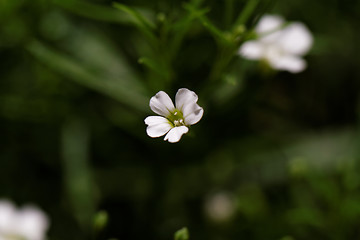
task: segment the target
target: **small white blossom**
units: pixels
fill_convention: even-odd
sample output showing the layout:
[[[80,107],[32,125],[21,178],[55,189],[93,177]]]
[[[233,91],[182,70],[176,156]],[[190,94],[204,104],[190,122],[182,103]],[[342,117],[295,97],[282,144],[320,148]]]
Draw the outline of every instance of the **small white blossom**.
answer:
[[[0,200],[0,240],[44,240],[46,237],[46,232],[49,226],[49,221],[46,215],[41,210],[36,207],[32,206],[26,206],[20,209],[18,209],[10,202],[6,200]]]
[[[240,47],[239,52],[244,58],[252,60],[264,60],[273,68],[279,70],[286,70],[293,73],[297,73],[303,71],[307,65],[305,61],[302,57],[304,55],[309,51],[313,43],[313,39],[312,35],[308,29],[303,23],[295,22],[286,25],[284,21],[280,16],[272,15],[264,15],[260,20],[255,29],[258,36],[258,40],[251,40],[246,42]]]
[[[143,121],[148,125],[146,130],[148,135],[153,138],[165,135],[164,140],[172,143],[177,142],[181,139],[182,135],[188,132],[188,126],[195,124],[203,117],[203,109],[197,104],[198,96],[192,91],[185,88],[180,88],[176,94],[175,101],[176,108],[169,96],[164,91],[160,91],[150,99],[150,107],[152,111],[162,116],[149,116]]]

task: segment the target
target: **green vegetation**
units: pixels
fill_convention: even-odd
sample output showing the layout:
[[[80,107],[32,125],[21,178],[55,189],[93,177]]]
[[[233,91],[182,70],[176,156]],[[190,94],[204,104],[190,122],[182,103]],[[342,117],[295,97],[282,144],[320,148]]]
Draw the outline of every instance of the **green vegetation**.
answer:
[[[292,0],[225,0],[221,1],[201,0],[168,1],[126,0],[117,1],[99,0],[0,0],[0,197],[22,204],[33,203],[45,211],[51,220],[48,240],[113,239],[196,240],[239,239],[262,240],[333,240],[358,239],[360,235],[360,144],[359,121],[360,57],[358,23],[360,4],[354,0]],[[246,60],[237,54],[239,47],[246,41],[256,37],[254,27],[265,13],[278,14],[290,21],[300,21],[307,25],[314,37],[314,45],[305,58],[309,67],[299,74],[271,70],[266,63]],[[204,117],[176,144],[147,136],[144,118],[153,114],[149,106],[149,99],[161,90],[173,97],[178,89],[185,87],[199,95],[199,105],[204,108]]]

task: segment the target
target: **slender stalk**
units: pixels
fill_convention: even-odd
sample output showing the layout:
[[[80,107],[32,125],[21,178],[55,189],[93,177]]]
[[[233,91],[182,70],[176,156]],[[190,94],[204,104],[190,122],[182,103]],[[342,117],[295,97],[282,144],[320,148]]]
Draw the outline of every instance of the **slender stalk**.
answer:
[[[231,24],[233,20],[234,14],[234,10],[233,12],[234,6],[234,0],[225,0],[225,4],[224,19],[224,23],[226,27],[230,27]]]

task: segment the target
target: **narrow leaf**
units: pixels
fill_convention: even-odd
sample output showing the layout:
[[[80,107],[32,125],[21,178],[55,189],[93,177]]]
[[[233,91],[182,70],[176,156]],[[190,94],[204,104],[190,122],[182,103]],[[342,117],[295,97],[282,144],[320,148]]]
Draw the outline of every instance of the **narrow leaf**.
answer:
[[[228,43],[228,39],[226,38],[226,34],[224,33],[213,24],[205,15],[205,13],[209,11],[208,9],[202,10],[195,9],[191,4],[184,4],[184,8],[193,14],[194,17],[198,19],[207,30],[218,40],[219,40],[224,43]]]
[[[236,21],[234,26],[244,25],[250,17],[254,12],[259,3],[259,0],[249,0],[242,11],[241,12]]]
[[[163,78],[168,79],[170,77],[170,73],[169,72],[166,68],[162,66],[158,63],[151,59],[144,57],[143,57],[138,60],[138,62],[141,64],[143,64],[153,71],[162,76]]]
[[[62,154],[64,170],[65,186],[73,212],[80,225],[85,229],[89,229],[92,223],[91,219],[95,212],[95,208],[94,191],[95,187],[92,179],[90,166],[89,165],[89,140],[90,136],[89,130],[85,123],[78,119],[72,119],[64,124],[62,131]]]
[[[115,79],[110,79],[83,66],[77,61],[64,54],[52,49],[37,41],[33,41],[27,47],[30,52],[43,63],[59,73],[80,84],[107,95],[121,102],[126,105],[142,112],[148,112],[148,97],[141,93],[131,88],[126,82]]]
[[[110,7],[105,6],[84,1],[74,0],[75,1],[63,0],[53,0],[53,3],[63,8],[76,14],[84,17],[107,22],[114,22],[118,23],[127,24],[131,23],[132,19],[127,15],[121,13],[115,9]]]
[[[151,40],[153,44],[157,42],[157,38],[153,32],[155,28],[155,25],[147,19],[144,16],[134,9],[130,7],[123,4],[117,3],[112,3],[115,8],[120,10],[126,13],[130,16],[131,16],[133,22],[143,33],[146,36]]]

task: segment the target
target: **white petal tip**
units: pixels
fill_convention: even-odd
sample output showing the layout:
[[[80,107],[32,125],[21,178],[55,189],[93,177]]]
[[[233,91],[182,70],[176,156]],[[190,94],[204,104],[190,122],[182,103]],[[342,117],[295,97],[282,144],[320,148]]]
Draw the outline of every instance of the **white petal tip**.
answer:
[[[150,101],[149,105],[153,112],[154,112],[162,116],[166,116],[171,112],[169,111],[173,111],[175,108],[171,99],[164,91],[160,91],[154,95],[150,100]]]
[[[172,126],[169,121],[165,118],[160,116],[149,116],[144,120],[145,122],[148,126],[146,129],[147,135],[153,138],[159,137],[162,136],[168,132],[172,127]]]
[[[171,129],[166,135],[164,139],[164,141],[169,141],[167,142],[174,143],[179,142],[183,134],[187,133],[189,129],[185,126],[179,126],[181,127],[176,127]]]

